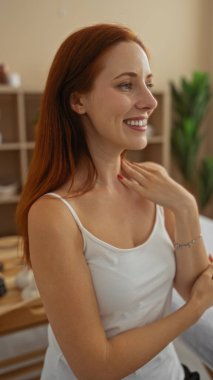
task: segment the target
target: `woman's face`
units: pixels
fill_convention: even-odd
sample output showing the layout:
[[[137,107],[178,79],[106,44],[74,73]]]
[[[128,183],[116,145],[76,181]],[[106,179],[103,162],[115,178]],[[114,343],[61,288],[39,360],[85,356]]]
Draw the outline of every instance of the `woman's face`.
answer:
[[[81,117],[85,130],[89,147],[95,144],[102,148],[110,147],[118,150],[129,149],[135,150],[144,148],[147,144],[146,131],[148,118],[156,107],[157,103],[150,90],[153,81],[148,60],[144,51],[139,45],[134,42],[122,42],[108,50],[101,59],[101,63],[103,68],[95,80],[93,88],[90,92],[81,96],[81,102],[84,108],[84,113]]]

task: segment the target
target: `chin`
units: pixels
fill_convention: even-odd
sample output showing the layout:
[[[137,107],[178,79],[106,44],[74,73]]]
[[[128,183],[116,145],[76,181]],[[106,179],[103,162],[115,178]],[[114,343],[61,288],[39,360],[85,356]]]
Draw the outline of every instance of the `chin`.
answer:
[[[147,140],[146,136],[145,138],[140,140],[141,141],[135,141],[131,143],[129,141],[128,147],[125,149],[130,150],[141,150],[145,149],[148,143]]]

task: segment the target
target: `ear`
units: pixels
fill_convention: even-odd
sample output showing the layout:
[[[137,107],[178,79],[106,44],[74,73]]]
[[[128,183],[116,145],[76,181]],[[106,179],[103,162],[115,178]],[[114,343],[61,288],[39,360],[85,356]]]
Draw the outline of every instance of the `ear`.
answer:
[[[74,93],[72,93],[70,97],[70,104],[73,111],[77,113],[82,115],[86,113],[85,106],[84,108],[83,96],[76,92]]]

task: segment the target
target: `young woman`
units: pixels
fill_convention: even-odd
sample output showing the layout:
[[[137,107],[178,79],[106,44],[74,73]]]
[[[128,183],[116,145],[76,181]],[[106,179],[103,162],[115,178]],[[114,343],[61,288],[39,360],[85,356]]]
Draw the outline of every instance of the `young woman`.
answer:
[[[127,28],[116,25],[101,24],[87,27],[72,34],[64,41],[56,55],[50,70],[44,94],[34,153],[26,185],[17,212],[19,230],[24,237],[26,261],[32,266],[49,321],[49,344],[41,380],[68,379],[96,380],[145,379],[182,380],[186,378],[199,379],[199,374],[191,374],[181,365],[171,342],[181,333],[196,322],[206,309],[213,305],[213,268],[208,262],[200,231],[197,206],[193,196],[171,179],[164,168],[151,162],[131,163],[124,158],[125,150],[143,150],[147,144],[146,130],[148,119],[158,104],[151,91],[153,80],[146,48],[134,33]],[[187,304],[171,314],[170,307],[173,286],[184,298]]]

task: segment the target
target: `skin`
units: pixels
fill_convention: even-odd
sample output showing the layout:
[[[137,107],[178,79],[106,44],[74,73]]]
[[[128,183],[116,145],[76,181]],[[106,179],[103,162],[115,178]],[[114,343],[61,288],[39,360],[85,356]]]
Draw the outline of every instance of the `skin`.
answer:
[[[199,239],[193,247],[175,253],[177,267],[174,285],[187,301],[182,308],[168,316],[148,325],[130,330],[108,339],[104,333],[90,271],[84,257],[82,236],[68,209],[60,201],[43,197],[35,202],[30,210],[28,220],[31,261],[37,283],[49,320],[66,359],[78,379],[118,380],[128,375],[144,365],[187,328],[196,322],[205,310],[213,304],[213,295],[212,266],[208,261],[203,241]],[[90,151],[98,173],[98,178],[93,190],[77,198],[73,198],[70,202],[76,211],[83,225],[92,233],[101,239],[119,248],[130,248],[138,245],[147,240],[153,228],[155,217],[155,203],[162,205],[166,213],[166,225],[172,238],[180,242],[189,241],[200,233],[197,207],[194,198],[184,189],[172,180],[161,166],[153,163],[132,164],[121,162],[120,155],[124,149],[144,149],[147,143],[146,132],[136,131],[128,127],[123,121],[129,118],[140,116],[149,117],[157,105],[149,87],[152,80],[149,64],[145,53],[138,45],[132,42],[117,44],[107,52],[102,59],[103,68],[96,79],[92,90],[88,94],[72,93],[70,107],[81,116],[85,130]],[[75,180],[74,187],[80,185],[86,173],[84,163],[80,162]],[[54,191],[65,196],[69,187],[69,181],[60,188]],[[119,76],[127,72],[134,73],[134,76],[125,75]],[[117,173],[123,174],[124,179],[118,179]]]

